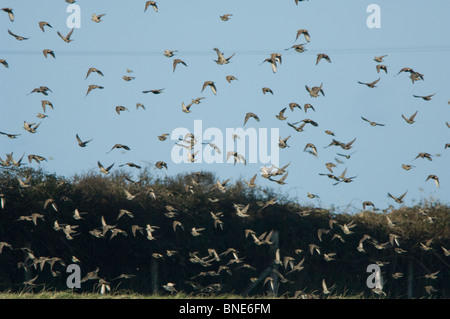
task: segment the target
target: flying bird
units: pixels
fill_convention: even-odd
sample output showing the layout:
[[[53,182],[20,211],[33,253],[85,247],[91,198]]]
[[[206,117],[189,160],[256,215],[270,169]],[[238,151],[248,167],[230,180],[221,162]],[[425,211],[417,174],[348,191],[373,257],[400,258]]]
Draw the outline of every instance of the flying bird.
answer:
[[[168,169],[167,165],[168,164],[163,161],[158,161],[157,163],[156,161],[155,167],[159,169],[165,168],[166,170]]]
[[[114,163],[109,166],[110,167],[104,168],[104,167],[98,160],[98,166],[100,169],[101,173],[105,174],[109,174],[111,169],[114,165]]]
[[[109,154],[112,150],[117,149],[123,149],[129,151],[130,149],[127,145],[119,144],[115,144],[107,154]]]
[[[91,20],[96,23],[100,23],[102,21],[101,18],[106,15],[104,14],[100,14],[98,15],[94,13],[93,12]]]
[[[158,11],[157,3],[154,1],[147,1],[145,5],[144,13],[145,12],[146,12],[149,7],[152,6],[152,8],[153,8],[155,12],[159,12]]]
[[[245,165],[246,165],[246,161],[243,155],[242,155],[235,151],[228,151],[226,160],[228,163],[229,158],[233,155],[234,165],[239,162],[241,162]]]
[[[233,14],[223,14],[225,15],[221,15],[220,18],[222,21],[228,21],[232,15]]]
[[[296,36],[296,40],[302,35],[303,35],[308,43],[310,42],[310,38],[309,31],[305,29],[300,29],[298,30],[297,31]]]
[[[169,58],[174,56],[175,55],[174,53],[179,51],[175,50],[167,50],[167,48],[164,52],[164,56],[169,57]]]
[[[152,93],[156,95],[159,94],[161,94],[165,88],[161,89],[155,89],[143,91],[141,92],[145,94],[149,93]]]
[[[30,39],[22,36],[17,35],[13,33],[9,30],[8,29],[8,33],[12,36],[17,40],[20,41],[27,40]]]
[[[288,118],[284,116],[284,114],[286,110],[286,108],[284,108],[278,113],[280,114],[275,115],[278,120],[285,120]]]
[[[231,81],[235,80],[239,80],[234,76],[232,75],[227,75],[226,78],[227,82],[231,83]]]
[[[64,36],[58,31],[57,33],[61,38],[64,42],[69,43],[73,41],[71,38],[72,34],[73,34],[74,28],[72,28],[72,30],[66,35],[68,36]]]
[[[434,180],[435,183],[438,188],[439,188],[439,180],[438,176],[434,175],[435,174],[431,174],[426,178],[426,182],[427,181],[431,179]]]
[[[87,144],[93,140],[91,139],[86,141],[82,141],[79,136],[80,135],[76,134],[76,138],[78,142],[78,145],[83,148],[86,147]]]
[[[126,75],[122,77],[123,80],[128,82],[135,79],[135,77],[131,76],[126,76]]]
[[[228,64],[230,59],[236,54],[234,53],[230,56],[227,58],[225,58],[225,57],[221,51],[217,48],[212,49],[215,51],[216,51],[218,58],[217,60],[213,60],[219,65],[221,65]]]
[[[415,123],[414,119],[418,112],[417,110],[415,113],[408,118],[406,118],[403,114],[401,115],[404,120],[409,124],[411,124]]]
[[[372,126],[385,126],[385,124],[380,124],[369,120],[361,116],[362,119],[367,122]]]
[[[317,66],[318,64],[321,60],[322,59],[326,60],[327,62],[331,63],[331,61],[330,57],[326,54],[322,53],[320,53],[317,55],[316,64]]]
[[[209,86],[210,86],[211,89],[214,95],[218,94],[217,93],[217,89],[214,82],[212,81],[205,81],[202,87],[201,93],[202,92],[203,92],[206,87]]]
[[[175,72],[176,66],[179,64],[181,64],[187,67],[187,65],[183,60],[179,59],[174,59],[173,62],[173,72]]]
[[[54,58],[56,58],[54,53],[55,52],[49,49],[45,49],[44,51],[43,49],[43,54],[46,59],[48,55],[50,55]]]
[[[318,154],[317,149],[315,145],[311,143],[307,143],[304,149],[304,151],[307,151],[308,149],[308,152],[316,157],[318,156]],[[310,149],[312,150],[309,150]]]
[[[245,117],[244,124],[245,125],[250,118],[254,118],[258,123],[260,121],[259,117],[254,113],[250,112],[248,113],[247,113]]]
[[[53,92],[47,87],[45,86],[40,86],[39,88],[35,88],[29,93],[28,94],[36,93],[40,93],[47,96],[48,95],[47,91]]]
[[[386,75],[388,73],[387,68],[387,66],[385,65],[378,64],[376,67],[377,73],[380,73],[381,70],[385,71]]]
[[[92,72],[94,72],[100,75],[100,76],[104,76],[104,74],[99,70],[96,68],[92,67],[88,69],[85,79],[86,80]]]
[[[12,134],[8,133],[0,132],[1,135],[4,135],[11,139],[16,139],[18,135],[19,136],[22,134]]]
[[[49,23],[44,21],[40,21],[38,24],[40,29],[43,31],[41,32],[45,32],[45,28],[46,26],[52,28],[53,28]]]
[[[436,93],[430,95],[424,96],[413,95],[413,97],[417,98],[421,98],[426,101],[430,101],[431,99]]]
[[[86,95],[87,96],[92,90],[97,89],[104,89],[104,87],[99,85],[89,85]]]
[[[374,84],[377,84],[380,80],[382,78],[378,78],[378,79],[372,82],[368,83],[363,82],[359,81],[357,82],[360,84],[362,84],[368,86],[369,88],[373,88],[378,87]]]
[[[432,161],[432,155],[426,152],[422,152],[418,154],[415,158],[416,160],[417,158],[428,159],[430,161]]]
[[[273,91],[269,88],[267,87],[263,87],[262,90],[263,94],[270,93],[273,95]]]
[[[392,195],[393,194],[388,193],[388,196],[395,200],[396,202],[400,204],[403,203],[403,199],[405,195],[406,195],[408,191],[406,191],[406,192],[401,195],[402,196],[397,197]]]
[[[273,73],[276,73],[277,71],[277,63],[280,63],[281,65],[282,61],[281,54],[277,53],[271,53],[270,57],[265,59],[261,64],[262,64],[265,62],[267,62],[271,64],[271,66]]]
[[[14,22],[15,18],[13,11],[15,11],[11,8],[2,8],[1,10],[7,13],[9,18],[11,22]]]
[[[383,62],[383,59],[389,55],[381,55],[383,56],[378,56],[374,58],[374,61],[379,63]]]
[[[115,107],[116,113],[120,115],[120,112],[127,111],[129,111],[128,108],[127,108],[123,106],[117,106]]]
[[[324,96],[325,96],[324,92],[322,88],[323,86],[323,82],[319,87],[315,86],[316,87],[309,88],[306,84],[305,87],[306,89],[309,93],[311,97],[315,98],[319,97],[319,93],[320,93]]]

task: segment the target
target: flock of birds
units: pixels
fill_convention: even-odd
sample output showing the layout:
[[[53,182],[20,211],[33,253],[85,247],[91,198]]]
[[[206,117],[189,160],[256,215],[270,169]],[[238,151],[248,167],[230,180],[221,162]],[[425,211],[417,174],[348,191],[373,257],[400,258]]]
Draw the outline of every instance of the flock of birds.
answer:
[[[200,256],[200,252],[190,252],[190,261],[207,268],[229,255],[233,257],[215,271],[203,271],[189,280],[193,288],[220,291],[220,284],[199,288],[199,284],[192,281],[198,276],[218,276],[222,271],[232,274],[231,265],[236,264],[240,268],[257,269],[244,261],[237,250],[231,248],[221,253],[211,248],[205,256]],[[110,234],[109,239],[121,235],[126,236],[129,231],[136,237],[139,233],[151,241],[157,239],[156,233],[159,227],[154,225],[133,225],[130,230],[122,230],[116,225],[109,225],[102,216],[100,222],[100,227],[89,231],[92,236],[103,238]],[[279,248],[275,253],[275,263],[285,270],[284,274],[274,268],[272,274],[264,279],[264,284],[273,285],[274,272],[282,284],[290,281],[287,276],[304,268],[305,256],[300,260],[288,255],[281,257]],[[67,265],[62,259],[57,257],[36,257],[29,247],[15,248],[6,242],[0,242],[0,255],[5,248],[22,250],[27,256],[26,261],[18,266],[26,268],[33,267],[42,269],[47,262],[54,277],[62,274],[52,269],[55,264]],[[400,247],[400,236],[394,233],[390,234],[389,241],[383,243],[367,234],[362,237],[357,248],[358,252],[365,253],[364,243],[369,243],[375,248],[381,250],[390,247],[400,254],[407,252]],[[338,240],[345,242],[344,236],[352,234],[356,224],[352,223],[340,225],[336,220],[330,219],[329,228],[322,228],[317,231],[319,243],[323,241],[322,237],[337,228],[343,232],[335,232],[330,240]],[[259,175],[263,178],[284,186],[290,163],[282,167],[269,166],[261,168]],[[318,174],[328,177],[334,185],[353,182],[356,176],[347,177],[346,169],[340,174],[335,174],[334,169],[343,162],[336,158],[336,162],[328,162],[324,164],[328,172]],[[325,130],[326,134],[333,138],[327,147],[337,147],[343,151],[336,155],[349,159],[351,155],[344,152],[352,149],[357,138],[343,142],[336,139],[332,130]],[[298,256],[308,250],[310,255],[321,254],[327,263],[336,259],[336,253],[322,251],[318,243],[310,243],[306,249],[298,249],[293,253]],[[246,238],[251,238],[255,245],[271,245],[273,230],[259,234],[248,228],[244,234]],[[194,152],[197,139],[191,132],[176,144],[189,150],[189,162],[195,162],[198,151]],[[281,122],[288,120],[284,112],[289,108],[292,113],[297,109],[306,113],[310,110],[315,112],[314,107],[308,103],[303,106],[293,102],[274,115]],[[299,29],[296,33],[296,40],[304,38],[305,44],[295,44],[286,50],[294,49],[298,54],[307,51],[305,46],[310,43],[311,37],[307,29]],[[63,232],[67,240],[76,239],[78,225],[60,224],[55,220],[53,230]],[[110,289],[110,282],[98,276],[99,267],[85,276],[82,281],[97,280],[102,293]],[[22,166],[25,154],[16,160],[13,153],[8,153],[5,160],[0,158],[0,166],[4,168]],[[282,53],[272,53],[260,64],[269,64],[275,74],[282,63]],[[296,132],[302,133],[307,124],[317,128],[318,123],[309,118],[286,124]],[[184,230],[184,224],[175,218],[178,214],[177,209],[168,204],[166,216],[173,219],[173,231]],[[189,66],[182,59],[176,58],[177,50],[164,50],[163,55],[168,58],[173,58],[173,73],[180,66]],[[325,90],[323,84],[312,86],[304,85],[311,98],[325,97]],[[412,83],[424,80],[424,75],[408,67],[403,67],[397,74],[408,73]],[[217,55],[215,62],[219,65],[227,65],[236,54],[227,56],[217,48],[213,48]],[[374,57],[376,72],[388,74],[388,67],[383,64],[388,55]],[[250,217],[250,205],[234,204],[236,216],[243,218]],[[21,216],[18,221],[32,222],[35,226],[41,220],[45,220],[45,214],[35,213],[28,216]],[[232,158],[235,164],[240,163],[246,165],[245,156],[235,151],[229,151],[227,155],[227,161]],[[205,97],[199,97],[192,100],[189,104],[181,103],[181,112],[190,113],[193,106],[200,104]],[[36,115],[40,119],[45,119],[48,108],[54,109],[52,102],[46,99],[41,101],[43,112]],[[88,147],[93,138],[84,139],[77,133],[73,138],[80,148]],[[215,228],[223,229],[222,212],[211,213]],[[24,121],[24,129],[31,134],[36,134],[41,123],[31,123]],[[228,179],[222,182],[218,180],[210,192],[226,192]],[[41,94],[46,97],[53,91],[45,86],[39,86],[27,94]],[[217,88],[213,81],[204,81],[201,92],[208,89],[216,96]],[[85,80],[93,76],[105,76],[100,69],[92,67],[87,70]],[[115,164],[105,165],[98,161],[99,172],[108,176]],[[307,143],[302,151],[318,156],[318,147],[312,143]],[[50,207],[58,213],[57,201],[49,197],[44,203],[44,211]],[[31,154],[27,156],[30,165],[34,160],[37,164],[48,159],[40,155]],[[121,209],[115,222],[123,218],[134,218],[133,213],[125,209]],[[333,63],[327,54],[319,53],[316,60],[316,65],[324,62]],[[144,12],[151,8],[158,14],[158,7],[156,1],[145,1]],[[66,43],[72,42],[73,29],[65,35],[58,31],[57,35]],[[178,251],[168,251],[164,254],[153,253],[153,258],[163,259],[175,255]],[[411,115],[400,114],[405,122],[411,125],[415,123],[416,112]],[[243,126],[250,120],[261,121],[256,113],[248,112],[245,116]],[[191,227],[190,234],[195,237],[201,236],[205,227]],[[53,26],[46,21],[40,21],[37,26],[44,33]],[[32,188],[30,176],[24,180],[18,178],[21,188]],[[10,8],[2,8],[11,22],[15,21],[14,9]],[[387,193],[396,203],[402,203],[408,191],[398,196]],[[116,143],[107,153],[119,149],[130,151],[130,146]],[[94,90],[103,89],[101,85],[92,84],[87,87],[86,96],[92,94]],[[25,41],[29,39],[8,29],[7,32],[18,41]],[[291,136],[279,139],[280,150],[289,147],[288,142]],[[259,211],[277,203],[275,197],[260,205]],[[380,77],[372,82],[357,82],[372,89],[381,81]],[[56,53],[49,48],[42,51],[45,58],[56,58]],[[249,181],[243,180],[250,189],[257,187],[255,174]],[[143,94],[163,94],[165,89],[142,90]],[[101,23],[105,14],[93,14],[91,20],[95,23]],[[323,294],[330,294],[334,287],[328,287],[324,278],[322,282]],[[176,292],[175,283],[169,282],[162,287],[172,293]],[[86,213],[76,210],[73,214],[74,220],[83,220]],[[416,158],[433,160],[433,155],[421,151]],[[127,75],[123,75],[123,80],[128,82],[136,79],[131,75],[134,71],[127,69]],[[163,161],[157,161],[154,166],[159,169],[168,169],[168,164]],[[427,177],[426,181],[433,180],[439,188],[439,176],[432,174]],[[121,112],[130,111],[126,106],[115,106],[116,113],[120,116]],[[200,182],[192,180],[192,184],[186,186],[186,190],[194,193],[195,186]],[[415,98],[431,101],[435,93],[424,96],[414,95]],[[373,126],[385,126],[362,116],[362,120]],[[425,243],[421,243],[421,247],[424,251],[431,249],[432,239]],[[367,200],[362,203],[363,210],[370,206],[376,210],[375,204]],[[0,207],[4,210],[7,200],[4,195],[0,194]],[[140,194],[132,194],[124,188],[127,199],[131,201]],[[420,212],[432,224],[436,217],[431,216],[425,211]],[[22,134],[0,133],[11,139],[17,139]],[[139,165],[129,162],[119,165],[139,169]],[[34,286],[38,276],[23,283],[28,286]],[[219,17],[224,22],[232,18],[233,14],[225,14]],[[168,139],[169,133],[163,133],[157,137],[162,142]],[[157,194],[151,189],[144,193],[157,200]],[[263,87],[262,94],[274,94],[270,88]],[[220,153],[222,151],[214,143],[205,143]],[[230,83],[238,78],[233,75],[228,75],[225,79]],[[403,164],[402,168],[407,171],[415,167],[410,164]],[[5,68],[9,68],[8,61],[0,58],[0,62]],[[124,274],[112,280],[130,278],[134,276]],[[395,223],[386,217],[388,226],[395,229]],[[427,279],[436,279],[438,271],[429,274]],[[312,211],[305,211],[297,213],[302,217],[308,216]],[[444,256],[450,256],[449,250],[441,246]],[[425,288],[428,293],[432,293],[436,290],[430,285]],[[392,275],[395,279],[401,278],[403,274],[399,272]],[[320,196],[307,192],[308,198],[317,198]],[[145,110],[143,103],[137,103],[136,108]],[[210,202],[217,202],[220,200],[212,196]],[[73,255],[72,262],[76,263],[80,260]],[[258,277],[252,277],[251,281],[257,281]],[[445,145],[445,149],[450,148],[450,143]],[[235,134],[234,140],[241,138]],[[66,0],[68,4],[75,0]],[[373,289],[380,294],[384,292]],[[299,0],[294,1],[298,6]]]

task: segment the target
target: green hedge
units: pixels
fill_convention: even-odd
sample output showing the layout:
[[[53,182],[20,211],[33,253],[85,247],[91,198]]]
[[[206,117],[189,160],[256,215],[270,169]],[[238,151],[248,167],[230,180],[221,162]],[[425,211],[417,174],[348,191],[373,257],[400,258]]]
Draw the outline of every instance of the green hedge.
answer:
[[[240,182],[228,182],[226,192],[221,192],[213,187],[217,179],[212,173],[186,174],[170,178],[156,178],[149,170],[143,169],[138,182],[130,182],[131,176],[121,170],[110,175],[88,174],[66,178],[27,168],[3,169],[0,173],[0,192],[5,199],[5,207],[0,212],[0,242],[8,242],[13,248],[4,247],[0,257],[0,291],[38,290],[44,288],[66,290],[66,266],[73,263],[72,255],[79,259],[82,277],[99,267],[98,277],[108,282],[111,289],[127,289],[142,293],[153,293],[155,284],[159,293],[170,293],[162,287],[169,282],[174,283],[177,291],[199,294],[224,293],[243,294],[253,282],[274,260],[275,246],[266,244],[256,245],[251,235],[245,236],[246,229],[254,230],[256,237],[273,230],[279,233],[278,247],[281,261],[287,256],[292,257],[295,265],[304,258],[303,270],[294,272],[282,265],[275,265],[281,276],[277,294],[291,296],[301,291],[310,296],[323,296],[321,283],[324,278],[329,287],[335,285],[333,293],[369,296],[374,294],[366,285],[367,265],[382,261],[383,290],[389,298],[408,297],[408,280],[411,284],[410,293],[414,297],[450,297],[450,259],[441,247],[450,248],[450,208],[437,203],[406,207],[386,213],[365,211],[355,215],[343,214],[301,205],[267,189],[252,189]],[[102,215],[106,223],[126,232],[113,236],[110,230],[100,239],[89,232],[102,229]],[[365,254],[357,250],[359,242],[367,234],[386,246],[383,250],[377,249],[370,239],[363,243]],[[98,279],[83,282],[80,291],[99,291],[101,284]],[[62,228],[66,224],[76,226],[72,239],[68,239],[62,230],[55,230],[55,220]],[[269,290],[270,280],[264,285],[265,276],[249,293],[264,294]],[[236,215],[235,204],[250,205],[247,219]],[[389,241],[389,234],[399,235],[399,247],[407,252],[397,253]],[[44,258],[58,257],[51,272],[49,262],[33,266],[33,262]],[[31,221],[19,220],[20,216],[29,216],[36,212],[44,216],[35,224]],[[223,228],[215,224],[210,212],[222,212],[220,218]],[[19,185],[18,179],[31,176],[30,187],[24,188]],[[155,227],[152,240],[147,239],[145,228],[148,224]],[[319,245],[321,254],[310,255],[309,244]],[[350,234],[344,234],[341,225],[355,223]],[[132,234],[132,225],[143,226],[143,233]],[[207,256],[212,248],[220,255],[219,261]],[[133,213],[133,218],[125,214],[117,221],[121,208]],[[230,248],[236,249],[239,259],[235,261],[233,253],[222,254]],[[184,229],[173,230],[174,219],[181,222]],[[277,202],[262,209],[261,205],[274,197]],[[336,253],[335,260],[326,261],[323,254]],[[192,227],[203,229],[200,236],[192,236]],[[317,234],[318,229],[329,230],[320,241]],[[74,210],[84,213],[81,220],[74,220]],[[54,210],[50,202],[44,210],[44,203],[51,198],[59,211]],[[38,276],[33,285],[25,285],[24,281]],[[134,200],[127,199],[124,189],[135,195]],[[437,280],[423,277],[437,271]],[[431,239],[430,250],[424,250],[422,245]],[[194,258],[210,261],[204,264],[193,262]],[[386,215],[396,224],[393,228],[388,225]],[[402,272],[404,277],[393,279],[392,274]],[[175,216],[170,216],[168,206],[176,209]],[[431,285],[435,290],[430,294],[424,289]],[[130,274],[131,278],[117,278],[122,274]],[[330,218],[337,221],[330,230]],[[168,256],[166,251],[176,251],[176,255]],[[332,237],[338,234],[345,242]],[[24,265],[29,270],[26,276]]]

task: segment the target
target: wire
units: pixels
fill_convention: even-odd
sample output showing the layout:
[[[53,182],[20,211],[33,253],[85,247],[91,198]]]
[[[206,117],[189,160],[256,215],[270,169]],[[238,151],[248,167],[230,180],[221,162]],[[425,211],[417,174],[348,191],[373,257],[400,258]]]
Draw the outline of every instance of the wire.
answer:
[[[324,52],[336,54],[360,54],[378,52],[388,53],[401,52],[415,53],[420,52],[443,52],[450,51],[450,45],[442,45],[436,46],[398,47],[379,47],[359,49],[360,48],[332,49],[328,49],[310,50],[305,47],[306,51],[302,53],[298,53],[292,48],[284,48],[280,50],[276,49],[272,50],[236,51],[228,50],[229,52],[233,52],[239,55],[247,55],[251,56],[260,55],[268,55],[275,52],[283,52],[287,55],[293,55],[298,54],[307,55],[316,54],[320,52]],[[163,55],[163,51],[112,51],[57,51],[58,55],[75,56],[158,56]],[[0,54],[5,55],[42,55],[42,51],[27,51],[1,50]],[[212,51],[182,51],[182,56],[204,56],[215,55]]]

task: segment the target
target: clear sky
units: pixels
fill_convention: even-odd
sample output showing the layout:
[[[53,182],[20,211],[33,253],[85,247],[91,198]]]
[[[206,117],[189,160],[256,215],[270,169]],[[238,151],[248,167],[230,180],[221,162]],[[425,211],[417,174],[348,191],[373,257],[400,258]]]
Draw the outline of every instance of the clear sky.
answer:
[[[0,58],[8,61],[9,69],[0,65],[0,131],[21,134],[15,141],[0,135],[0,157],[6,159],[6,153],[14,152],[14,158],[31,154],[42,155],[49,160],[40,165],[48,171],[67,176],[98,169],[97,160],[108,166],[115,162],[114,170],[127,161],[142,165],[165,161],[170,169],[154,172],[159,175],[206,170],[216,172],[220,179],[250,179],[265,164],[175,164],[171,158],[174,140],[159,141],[157,136],[181,127],[193,130],[195,120],[202,120],[203,129],[213,127],[221,129],[243,127],[245,114],[250,111],[258,115],[260,123],[251,118],[243,128],[278,128],[282,138],[292,135],[288,142],[289,148],[279,150],[280,166],[290,163],[286,185],[280,186],[258,176],[256,185],[270,186],[302,203],[325,207],[334,206],[343,211],[348,207],[354,212],[360,211],[362,201],[369,200],[382,209],[390,205],[399,206],[386,194],[400,195],[406,191],[405,204],[411,205],[423,199],[434,198],[448,204],[450,197],[449,149],[443,147],[450,142],[450,130],[445,123],[450,121],[450,82],[449,78],[450,30],[450,1],[344,1],[305,1],[296,5],[294,0],[247,0],[243,1],[157,0],[158,12],[150,8],[144,13],[145,1],[76,0],[81,10],[81,27],[74,30],[71,43],[64,43],[56,31],[66,35],[70,30],[65,22],[69,16],[66,1],[2,0],[0,7],[14,8],[15,20],[11,23],[6,12],[0,11]],[[324,163],[335,162],[335,157],[345,162],[333,169],[337,177],[347,167],[347,177],[358,176],[350,183],[333,186],[333,181],[318,173],[328,173]],[[377,4],[380,8],[381,28],[370,28],[366,25],[369,4]],[[296,40],[298,29],[307,29],[312,37],[303,54],[288,50],[292,45],[306,43],[303,36]],[[346,143],[357,137],[350,151],[336,147],[328,147],[333,137],[325,134],[325,130],[334,131],[336,140]],[[304,132],[298,133],[286,124],[312,118],[319,126],[306,125]],[[269,63],[262,63],[272,53],[282,53],[282,62],[274,74]],[[397,74],[402,67],[409,67],[424,75],[424,81],[411,82],[408,72]],[[40,120],[35,116],[42,111],[41,100],[51,100],[55,109],[47,109],[48,118]],[[311,98],[304,86],[319,86],[322,82],[325,96]],[[315,110],[291,112],[288,106],[291,102],[314,105]],[[217,54],[212,48],[219,48],[226,57],[236,53],[227,65],[216,65]],[[382,63],[388,67],[388,73],[377,73],[374,56],[387,55]],[[189,104],[196,97],[205,97],[201,104],[192,106],[190,114],[181,112],[181,103]],[[23,122],[41,123],[35,135],[24,130]],[[52,89],[48,96],[30,92],[42,84]],[[215,96],[208,87],[201,93],[204,81],[214,81],[218,92]],[[304,150],[306,143],[313,143],[319,152],[317,158]],[[75,138],[77,132],[83,140],[94,139],[86,148],[80,148]],[[416,123],[408,125],[400,115],[410,116],[417,111]],[[438,175],[441,186],[439,190],[432,180],[424,182],[429,174]],[[317,53],[328,54],[332,62],[322,61],[316,66]],[[128,145],[131,151],[115,150],[106,154],[117,143]],[[280,121],[274,116],[285,107],[288,120]],[[431,153],[433,160],[413,159],[421,152]],[[94,90],[86,97],[89,84],[102,85],[104,90]],[[182,59],[188,66],[179,65],[172,72],[173,58]],[[370,88],[357,82],[372,82],[380,77],[377,88]],[[105,14],[100,23],[91,22],[92,13]],[[44,59],[43,49],[52,49],[57,57]],[[178,50],[175,57],[169,58],[162,55],[165,49]],[[162,95],[143,94],[142,90],[163,89]],[[89,67],[100,69],[104,76],[93,73],[85,80]],[[48,21],[54,28],[39,29],[38,21]],[[19,41],[7,33],[7,29],[29,40]],[[115,113],[115,106],[126,106],[130,112]],[[430,102],[412,96],[434,94]],[[386,125],[373,127],[360,117]],[[409,171],[403,170],[400,164],[411,164],[416,167]],[[262,87],[270,87],[275,94],[262,94]],[[233,75],[239,79],[228,84],[225,75]],[[227,22],[218,17],[224,14],[233,14]],[[124,75],[135,76],[134,80],[127,82],[122,79]],[[308,199],[307,192],[319,195],[319,199]],[[355,152],[348,160],[336,154],[351,154]],[[136,103],[143,103],[146,109],[136,109]]]

